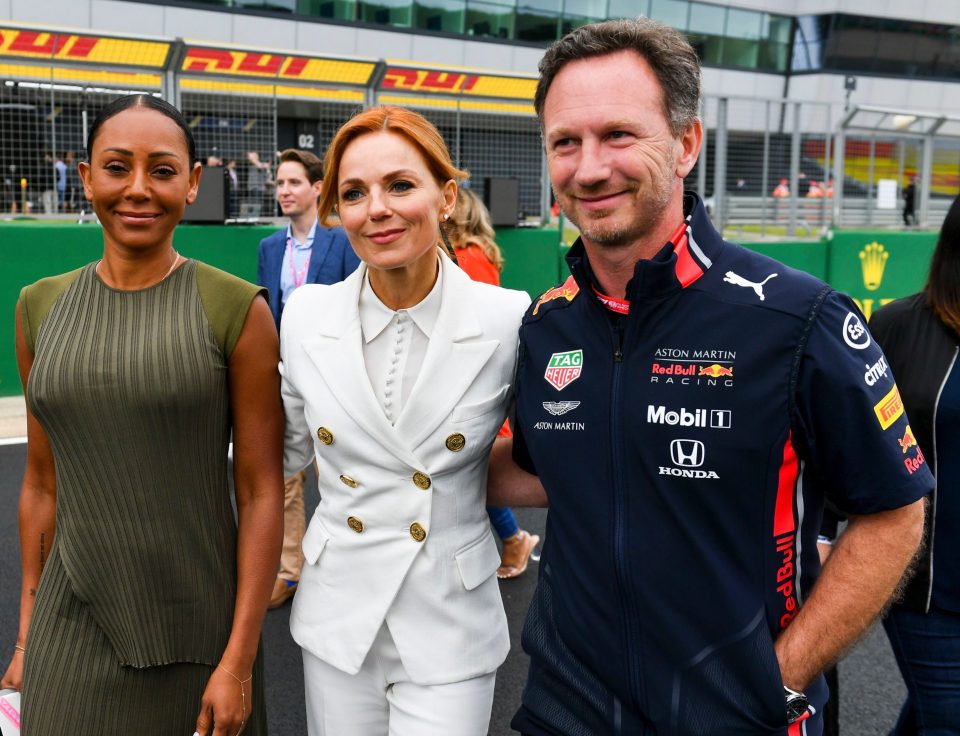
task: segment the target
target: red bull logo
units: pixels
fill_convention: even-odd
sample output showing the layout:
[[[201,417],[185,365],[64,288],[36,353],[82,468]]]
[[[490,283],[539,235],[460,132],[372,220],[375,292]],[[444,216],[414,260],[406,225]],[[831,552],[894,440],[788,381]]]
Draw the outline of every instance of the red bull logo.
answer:
[[[707,376],[715,378],[724,377],[733,377],[733,368],[724,367],[718,364],[713,364],[709,366],[701,366],[698,375],[703,376]]]
[[[919,447],[917,447],[916,456],[913,458],[908,457],[903,460],[904,464],[910,475],[914,474],[925,462],[925,458]]]
[[[910,447],[919,446],[912,431],[910,426],[908,425],[902,438],[897,440],[903,452],[905,455]]]
[[[536,315],[541,305],[556,299],[563,298],[570,302],[575,298],[579,291],[579,287],[573,277],[569,276],[562,286],[552,288],[543,294],[538,300],[531,314]]]

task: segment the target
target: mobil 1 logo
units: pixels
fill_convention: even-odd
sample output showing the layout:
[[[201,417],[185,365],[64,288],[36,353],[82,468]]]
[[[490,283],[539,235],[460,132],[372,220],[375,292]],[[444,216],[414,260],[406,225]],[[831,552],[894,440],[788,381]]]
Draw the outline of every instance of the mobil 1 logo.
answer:
[[[689,409],[682,407],[678,409],[670,409],[662,405],[648,405],[646,419],[648,424],[656,424],[672,426],[706,428],[717,429],[730,429],[732,421],[732,412],[728,410]]]

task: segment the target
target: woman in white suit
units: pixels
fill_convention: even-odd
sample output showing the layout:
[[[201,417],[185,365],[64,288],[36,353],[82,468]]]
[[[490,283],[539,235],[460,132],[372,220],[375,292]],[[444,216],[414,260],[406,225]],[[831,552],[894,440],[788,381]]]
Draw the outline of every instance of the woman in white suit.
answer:
[[[530,299],[524,294],[471,281],[442,251],[441,228],[456,203],[457,180],[466,174],[455,167],[438,131],[420,115],[399,107],[375,107],[358,114],[340,129],[327,152],[320,215],[325,218],[334,207],[363,265],[339,285],[304,285],[287,302],[281,328],[283,388],[287,425],[285,468],[291,475],[317,459],[321,500],[302,542],[306,563],[290,617],[293,636],[303,649],[308,729],[311,736],[480,736],[487,733],[496,671],[510,648],[506,621],[495,575],[500,559],[484,507],[488,453],[506,414],[515,367],[518,325]]]

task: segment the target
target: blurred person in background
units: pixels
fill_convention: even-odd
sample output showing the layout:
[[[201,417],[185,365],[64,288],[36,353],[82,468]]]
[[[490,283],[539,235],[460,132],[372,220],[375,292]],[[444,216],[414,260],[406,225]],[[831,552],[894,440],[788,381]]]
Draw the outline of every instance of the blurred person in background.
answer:
[[[25,736],[142,735],[267,733],[260,632],[281,547],[281,416],[277,336],[262,289],[180,254],[173,248],[174,231],[187,204],[195,201],[201,173],[192,132],[180,112],[166,101],[144,94],[121,97],[103,108],[91,127],[87,143],[89,159],[79,165],[84,190],[103,226],[103,258],[75,271],[41,280],[23,289],[16,310],[16,353],[27,404],[28,447],[19,504],[22,586],[16,650],[0,686],[22,689],[22,726]],[[228,481],[228,450],[232,430],[234,495]]]
[[[78,207],[78,201],[81,184],[79,177],[74,151],[66,151],[64,163],[66,164],[67,188],[66,202],[68,211],[76,211]]]
[[[327,149],[320,215],[326,218],[334,207],[362,265],[339,285],[304,285],[290,297],[281,323],[282,387],[287,420],[285,466],[289,475],[317,460],[321,498],[303,540],[305,562],[290,619],[292,636],[302,648],[308,731],[313,736],[478,736],[488,733],[496,671],[509,651],[509,636],[496,574],[501,559],[485,510],[485,485],[490,449],[506,416],[516,364],[517,330],[529,296],[473,281],[443,252],[441,225],[455,208],[458,180],[467,174],[454,166],[439,131],[421,115],[398,106],[365,109],[342,126]]]
[[[41,194],[40,198],[43,214],[53,214],[56,212],[57,198],[56,187],[57,173],[53,157],[50,152],[46,152],[40,163],[37,174],[38,174],[37,185]]]
[[[274,215],[273,203],[269,193],[270,188],[274,183],[272,176],[271,165],[267,162],[261,160],[259,154],[256,150],[249,150],[246,155],[247,161],[246,174],[247,190],[250,203],[260,209],[256,216],[270,217]]]
[[[895,375],[911,423],[898,439],[908,468],[913,452],[921,452],[936,479],[925,527],[925,548],[903,598],[891,608],[883,623],[909,694],[892,734],[899,736],[960,734],[960,362],[957,358],[960,347],[960,199],[956,199],[945,218],[931,262],[928,280],[922,292],[886,305],[873,313],[869,324],[889,363],[867,366],[866,381],[875,380],[889,370]]]
[[[63,159],[63,155],[58,154],[55,159],[54,165],[56,181],[55,183],[57,195],[57,211],[61,212],[65,210],[67,183],[67,166]]]
[[[903,188],[902,196],[904,203],[902,214],[903,221],[905,226],[916,225],[915,205],[916,193],[916,178],[910,175],[907,186]]]
[[[504,261],[500,250],[495,241],[495,234],[487,208],[479,197],[471,189],[461,188],[458,192],[457,202],[451,217],[444,225],[459,265],[473,280],[499,286]],[[511,507],[487,506],[487,513],[503,547],[501,563],[496,575],[503,580],[518,577],[527,569],[530,558],[541,537],[520,529]],[[505,421],[497,437],[512,437],[509,423]]]
[[[331,284],[342,281],[360,264],[342,228],[321,226],[318,222],[317,205],[323,186],[321,161],[310,151],[290,149],[281,152],[276,177],[276,197],[283,215],[289,219],[289,225],[259,242],[257,283],[268,290],[270,308],[279,332],[284,305],[295,290],[304,284]],[[269,608],[279,607],[295,593],[303,562],[301,545],[305,528],[304,495],[305,469],[284,479],[284,539],[279,572],[273,588]]]

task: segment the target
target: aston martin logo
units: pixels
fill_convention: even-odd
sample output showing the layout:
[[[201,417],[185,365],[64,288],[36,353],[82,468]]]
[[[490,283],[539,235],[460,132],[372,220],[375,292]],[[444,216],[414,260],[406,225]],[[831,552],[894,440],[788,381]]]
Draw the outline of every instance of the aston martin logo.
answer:
[[[581,401],[561,401],[557,402],[543,402],[542,405],[546,411],[555,416],[559,416],[569,412],[575,409],[580,405]]]
[[[889,257],[889,253],[885,249],[883,245],[875,241],[868,244],[859,253],[864,284],[868,290],[875,291],[880,287],[886,263]]]

